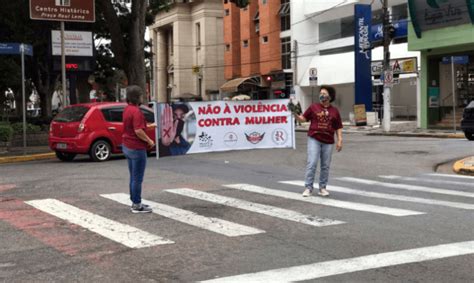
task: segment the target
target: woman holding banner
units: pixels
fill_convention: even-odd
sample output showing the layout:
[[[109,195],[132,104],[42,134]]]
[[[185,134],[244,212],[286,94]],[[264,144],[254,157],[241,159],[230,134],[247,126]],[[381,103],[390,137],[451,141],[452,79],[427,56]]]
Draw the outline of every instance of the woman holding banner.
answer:
[[[305,189],[303,193],[303,197],[307,197],[312,195],[316,169],[319,159],[321,162],[321,167],[319,181],[319,190],[318,195],[326,197],[329,193],[326,188],[327,186],[332,152],[335,141],[334,136],[337,132],[337,138],[336,149],[339,153],[342,149],[342,121],[338,109],[330,104],[335,100],[336,92],[333,87],[324,85],[320,87],[319,103],[314,103],[306,110],[304,114],[294,113],[297,120],[301,122],[310,122],[310,126],[308,131],[307,160],[307,164],[305,178]]]

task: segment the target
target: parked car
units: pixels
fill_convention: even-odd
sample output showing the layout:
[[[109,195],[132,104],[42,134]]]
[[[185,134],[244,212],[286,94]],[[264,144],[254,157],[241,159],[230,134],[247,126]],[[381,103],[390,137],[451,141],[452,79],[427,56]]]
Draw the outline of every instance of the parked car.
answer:
[[[463,115],[463,117],[461,121],[461,128],[464,133],[466,138],[471,141],[474,140],[474,100],[468,104],[464,110]]]
[[[72,161],[77,154],[89,154],[92,160],[99,162],[108,160],[113,154],[122,152],[122,141],[123,125],[122,116],[126,103],[107,102],[105,103],[100,103],[78,104],[67,107],[57,115],[50,124],[49,139],[49,146],[56,154],[57,158],[63,161]],[[144,105],[140,107],[148,123],[154,123],[154,115],[152,110]],[[149,137],[155,141],[155,129],[150,128],[145,131]]]

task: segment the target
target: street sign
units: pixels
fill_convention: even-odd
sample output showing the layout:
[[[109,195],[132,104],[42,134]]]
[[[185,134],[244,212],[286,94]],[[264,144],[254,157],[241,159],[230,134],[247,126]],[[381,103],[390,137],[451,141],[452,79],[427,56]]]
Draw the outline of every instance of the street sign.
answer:
[[[417,71],[417,57],[413,57],[409,58],[399,58],[390,60],[390,66],[392,69],[394,74],[399,74],[416,73]],[[372,76],[378,76],[382,74],[383,70],[383,61],[379,60],[381,61],[372,61],[371,64],[371,70]]]
[[[54,21],[77,22],[95,22],[95,0],[30,0],[30,18],[34,20],[47,20]]]
[[[382,75],[381,78],[382,79],[375,79],[372,81],[372,85],[375,86],[380,86],[384,84],[383,77]],[[398,85],[400,83],[400,79],[398,78],[393,78],[393,85]]]
[[[317,86],[317,79],[318,81],[317,74],[317,69],[315,68],[310,68],[309,71],[309,85],[312,86]]]
[[[453,63],[456,64],[469,64],[469,56],[465,55],[463,56],[447,56],[442,58],[442,63],[445,64],[451,64],[451,60],[453,60]]]
[[[384,86],[387,87],[392,87],[394,83],[393,72],[392,70],[388,70],[384,72]]]
[[[65,41],[65,50],[66,56],[81,56],[92,57],[94,48],[92,32],[70,31],[65,31],[64,37]],[[52,36],[52,56],[61,56],[61,31],[51,30]]]
[[[33,56],[33,49],[31,45],[24,44],[18,43],[0,43],[0,54],[9,55],[20,55],[22,50],[22,44],[24,49],[24,54],[29,56]]]

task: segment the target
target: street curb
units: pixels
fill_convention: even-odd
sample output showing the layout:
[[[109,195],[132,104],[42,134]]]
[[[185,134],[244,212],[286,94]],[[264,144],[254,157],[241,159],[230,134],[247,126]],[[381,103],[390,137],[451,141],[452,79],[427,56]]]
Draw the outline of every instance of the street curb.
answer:
[[[468,157],[461,160],[456,161],[453,166],[453,171],[457,173],[458,174],[470,175],[474,176],[474,156],[470,156],[472,157]]]
[[[55,153],[44,153],[40,154],[37,154],[20,156],[0,157],[0,164],[12,163],[21,162],[31,161],[42,160],[51,159],[55,157]]]
[[[435,134],[415,133],[368,133],[365,135],[374,136],[392,136],[407,137],[411,137],[432,138],[437,138],[456,139],[463,139],[465,135],[461,134]]]

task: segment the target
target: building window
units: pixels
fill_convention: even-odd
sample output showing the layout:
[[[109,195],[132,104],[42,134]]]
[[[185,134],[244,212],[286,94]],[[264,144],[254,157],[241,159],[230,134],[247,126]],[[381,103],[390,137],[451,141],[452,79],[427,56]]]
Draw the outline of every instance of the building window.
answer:
[[[262,0],[262,4],[265,5],[267,4],[267,0]]]
[[[285,31],[290,29],[291,28],[290,9],[290,0],[281,0],[281,4],[280,8],[278,12],[279,15],[281,20],[281,31]]]
[[[228,0],[224,0],[224,4],[228,4]]]
[[[244,48],[248,47],[248,40],[244,40],[243,42],[243,46]]]
[[[229,52],[230,50],[230,44],[226,44],[225,49],[225,51]]]
[[[354,18],[354,16],[347,17],[322,23],[319,24],[319,30],[320,38],[319,42],[323,42],[342,38],[354,36]]]
[[[291,69],[291,38],[289,37],[284,37],[286,38],[281,38],[281,53],[282,69]]]
[[[268,36],[263,36],[262,39],[262,43],[268,43]]]
[[[230,14],[230,13],[229,9],[225,9],[225,16],[229,16]]]
[[[258,10],[253,20],[254,21],[255,29],[256,33],[259,33],[260,26],[259,17],[259,12]]]
[[[196,23],[195,27],[196,29],[196,43],[197,47],[200,47],[201,45],[201,30],[200,23]]]
[[[405,19],[409,18],[408,17],[408,8],[406,2],[405,4],[397,5],[392,7],[391,13],[391,17],[392,21],[397,21]]]

